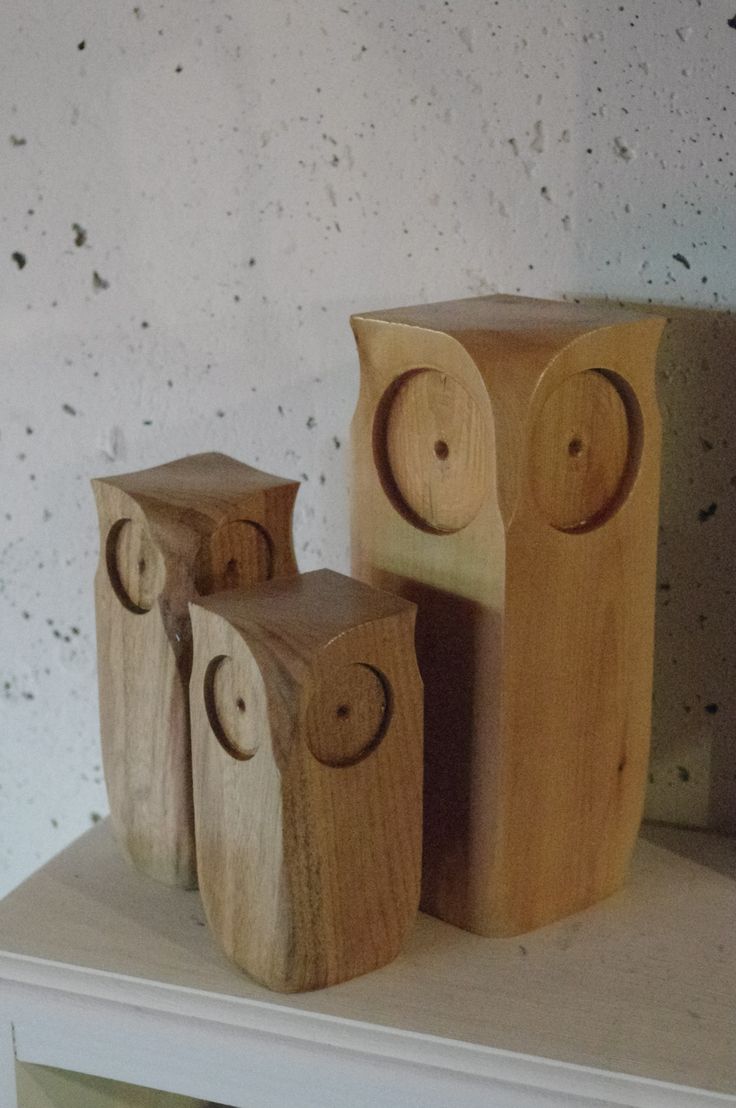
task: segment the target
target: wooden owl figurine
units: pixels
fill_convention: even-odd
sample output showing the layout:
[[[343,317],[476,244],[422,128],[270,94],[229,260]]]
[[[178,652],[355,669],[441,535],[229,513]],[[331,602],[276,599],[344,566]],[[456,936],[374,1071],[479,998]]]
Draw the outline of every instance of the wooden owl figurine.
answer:
[[[361,390],[353,425],[353,571],[357,577],[413,600],[418,604],[417,653],[426,691],[423,909],[483,936],[514,935],[583,908],[617,889],[624,879],[642,812],[649,747],[660,440],[653,368],[663,320],[614,308],[495,296],[357,315],[352,321],[361,363]]]
[[[188,693],[192,654],[188,602],[198,596],[296,572],[291,535],[291,516],[298,483],[277,478],[217,453],[195,455],[141,472],[93,480],[101,534],[101,554],[95,581],[100,714],[103,762],[113,824],[119,838],[138,869],[167,884],[196,888]]]
[[[190,688],[197,853],[201,895],[210,925],[229,957],[268,988],[286,992],[321,988],[378,968],[396,956],[415,918],[419,900],[422,815],[422,688],[414,653],[414,605],[326,569],[202,599],[191,605],[195,657]]]

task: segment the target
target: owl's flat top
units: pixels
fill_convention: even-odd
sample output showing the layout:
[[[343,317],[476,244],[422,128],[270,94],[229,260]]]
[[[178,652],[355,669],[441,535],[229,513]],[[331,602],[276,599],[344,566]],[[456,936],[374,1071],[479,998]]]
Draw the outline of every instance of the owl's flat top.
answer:
[[[325,643],[353,627],[403,613],[408,614],[415,610],[415,605],[411,602],[329,569],[324,569],[265,582],[243,591],[221,592],[199,599],[193,605],[221,615],[237,628],[244,631],[254,626],[295,639],[303,639],[315,643]]]
[[[265,472],[218,452],[208,452],[188,456],[165,464],[134,472],[95,479],[96,483],[119,488],[133,497],[139,496],[169,504],[175,502],[183,506],[189,501],[196,507],[202,499],[210,499],[222,502],[241,499],[245,496],[277,487],[298,488],[298,482]]]
[[[501,295],[493,295],[354,314],[353,320],[377,320],[451,333],[479,331],[522,333],[561,333],[570,337],[614,325],[637,323],[653,318],[653,314],[606,303],[580,303]]]

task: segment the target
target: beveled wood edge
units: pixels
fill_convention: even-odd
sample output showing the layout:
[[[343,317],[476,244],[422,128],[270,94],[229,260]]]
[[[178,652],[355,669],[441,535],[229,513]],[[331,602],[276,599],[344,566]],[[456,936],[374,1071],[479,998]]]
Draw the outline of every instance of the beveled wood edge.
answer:
[[[45,990],[77,999],[82,996],[92,1003],[136,1008],[163,1015],[225,1025],[248,1034],[267,1035],[314,1045],[322,1049],[353,1052],[410,1066],[428,1068],[493,1081],[634,1108],[694,1108],[698,1104],[736,1104],[732,1095],[488,1046],[290,1007],[252,998],[232,996],[18,954],[0,951],[0,981],[39,993]],[[0,991],[0,1020],[4,1009],[9,1012],[7,991]]]

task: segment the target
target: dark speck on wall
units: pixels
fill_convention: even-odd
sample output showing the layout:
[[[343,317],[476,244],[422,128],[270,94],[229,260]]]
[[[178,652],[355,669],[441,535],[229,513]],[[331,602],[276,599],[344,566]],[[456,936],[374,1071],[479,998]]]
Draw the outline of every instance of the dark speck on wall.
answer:
[[[727,21],[728,22],[728,26],[736,30],[736,16],[735,14],[732,18]]]
[[[12,259],[17,266],[20,271],[26,266],[27,262],[26,256],[22,252],[16,251],[11,254]]]
[[[77,411],[72,405],[68,403],[64,403],[62,406],[62,410],[69,415],[76,416]]]
[[[83,51],[86,47],[86,40],[82,40],[77,44],[77,48],[79,51]]]
[[[92,281],[93,289],[96,291],[104,290],[109,288],[109,281],[101,277],[99,273],[95,270],[92,276]]]
[[[256,264],[256,260],[254,257],[250,257],[248,263],[249,267],[254,267]]]
[[[690,779],[690,773],[688,769],[683,766],[679,765],[675,768],[677,768],[678,777],[681,782],[688,782]]]
[[[314,416],[310,415],[306,422],[306,427],[311,430],[316,426],[316,420]]]
[[[175,67],[175,71],[177,74],[182,72],[183,68],[181,64],[180,64]]]
[[[704,706],[705,712],[709,714],[714,715],[718,713],[719,709],[719,705],[716,703],[709,703]]]
[[[706,509],[701,509],[698,514],[698,518],[701,523],[705,522],[715,515],[717,508],[717,504],[713,501]]]
[[[680,263],[687,269],[691,268],[689,261],[682,253],[677,253],[672,255],[673,259]]]
[[[12,146],[16,147],[25,146],[27,141],[25,137],[17,136],[13,134],[10,137],[10,142]]]
[[[72,223],[72,229],[74,232],[74,243],[76,247],[80,247],[84,246],[87,240],[87,231],[78,223]]]

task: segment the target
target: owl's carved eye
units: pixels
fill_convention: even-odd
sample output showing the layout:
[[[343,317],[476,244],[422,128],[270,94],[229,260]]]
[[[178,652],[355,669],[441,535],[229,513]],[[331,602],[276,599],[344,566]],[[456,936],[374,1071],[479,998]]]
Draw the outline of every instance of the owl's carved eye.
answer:
[[[206,541],[200,556],[196,577],[196,585],[201,595],[207,595],[217,592],[255,584],[273,577],[274,563],[273,542],[268,532],[259,524],[249,520],[230,520],[218,527]]]
[[[351,766],[362,760],[376,748],[385,735],[391,716],[391,697],[389,684],[385,676],[372,666],[360,663],[354,663],[339,667],[318,679],[310,697],[305,722],[307,743],[314,757],[323,764],[333,767]]]
[[[228,655],[219,655],[210,661],[204,677],[204,700],[210,726],[224,750],[235,759],[245,761],[253,757],[258,749],[260,737],[261,713],[260,698],[255,689],[250,688],[246,667],[237,664]]]
[[[144,614],[151,610],[164,585],[165,569],[163,558],[153,541],[145,525],[129,518],[122,518],[113,525],[108,534],[105,553],[108,576],[115,594],[126,609],[136,614]]]
[[[491,463],[484,418],[480,409],[465,387],[453,377],[432,368],[406,372],[389,391],[379,406],[374,436],[375,460],[384,489],[397,510],[420,529],[442,534],[453,533],[467,526],[476,516],[486,497]]]
[[[548,394],[533,424],[530,445],[530,476],[533,493],[539,512],[556,529],[569,532],[588,531],[608,520],[620,507],[633,483],[642,449],[642,420],[633,393],[619,377],[605,370],[591,369],[567,377]]]

